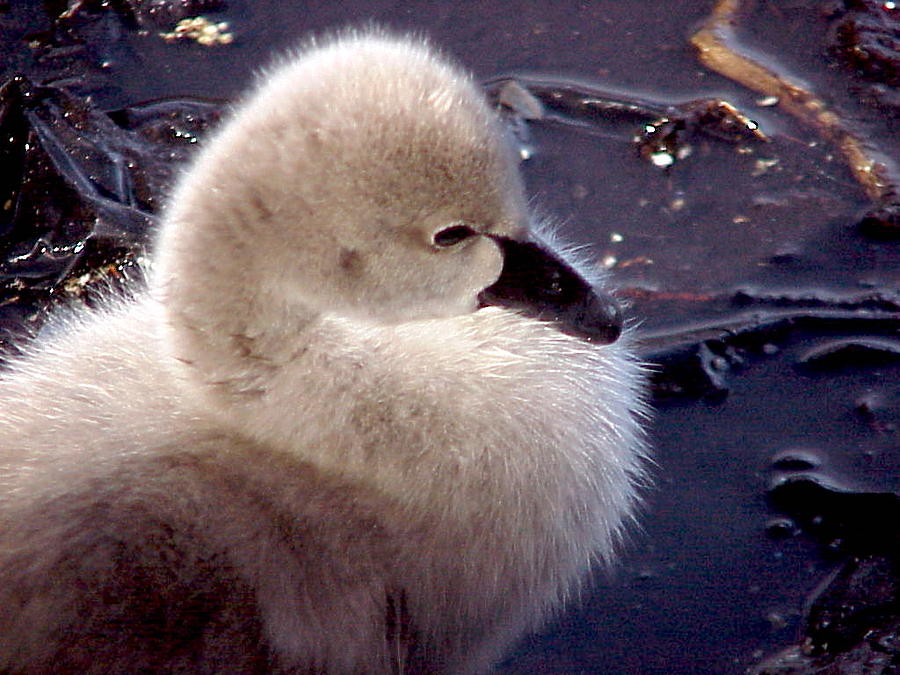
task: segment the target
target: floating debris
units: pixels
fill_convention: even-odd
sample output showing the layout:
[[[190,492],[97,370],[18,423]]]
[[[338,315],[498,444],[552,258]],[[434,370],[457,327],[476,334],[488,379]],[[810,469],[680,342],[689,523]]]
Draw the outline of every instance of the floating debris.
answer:
[[[657,167],[666,168],[690,155],[693,148],[684,138],[699,134],[734,143],[769,140],[755,121],[745,115],[729,102],[717,98],[693,100],[677,105],[668,104],[560,80],[519,77],[513,78],[503,77],[486,82],[484,86],[488,96],[507,118],[513,119],[514,133],[521,134],[523,123],[550,118],[580,125],[605,126],[614,123],[633,124],[638,130],[633,137],[641,156]]]
[[[768,172],[768,170],[778,165],[780,160],[776,158],[768,159],[759,158],[754,163],[754,167],[751,173],[752,176],[757,177]]]
[[[732,104],[722,99],[703,99],[692,101],[673,107],[668,114],[652,122],[643,124],[642,132],[635,137],[641,155],[657,167],[666,168],[693,153],[693,147],[682,139],[685,135],[700,132],[718,139],[733,143],[740,143],[748,141],[769,141],[768,137],[760,129],[758,123],[746,116]]]
[[[657,151],[649,154],[648,158],[653,165],[662,168],[667,168],[671,166],[675,163],[675,157],[670,153],[663,151]]]
[[[123,24],[131,28],[135,28],[142,34],[163,30],[183,20],[210,12],[221,11],[224,4],[223,0],[68,0],[68,7],[56,18],[56,26],[65,34],[96,19],[100,15],[108,12],[117,15]]]
[[[843,120],[812,92],[789,80],[787,76],[763,65],[742,53],[735,32],[741,7],[741,0],[718,0],[710,16],[699,30],[692,36],[691,41],[698,52],[701,62],[714,71],[768,97],[777,99],[779,107],[811,127],[821,136],[839,149],[854,176],[875,205],[862,219],[868,230],[876,229],[896,235],[900,228],[900,178],[893,167],[875,157],[862,138],[848,130]],[[881,228],[872,224],[873,219]]]
[[[203,46],[225,45],[230,44],[234,41],[234,36],[230,29],[228,22],[222,22],[214,23],[202,16],[181,19],[176,25],[173,31],[159,34],[167,42],[174,42],[179,40],[190,39]]]
[[[544,109],[540,100],[516,80],[508,80],[501,85],[497,95],[497,103],[523,119],[528,120],[541,120],[544,115]]]

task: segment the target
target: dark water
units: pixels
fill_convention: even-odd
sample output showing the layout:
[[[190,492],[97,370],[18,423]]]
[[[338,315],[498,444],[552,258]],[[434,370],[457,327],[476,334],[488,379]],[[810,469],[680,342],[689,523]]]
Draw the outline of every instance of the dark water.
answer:
[[[36,80],[56,80],[107,112],[162,97],[233,99],[271,59],[313,32],[370,22],[425,32],[483,78],[529,77],[651,101],[662,107],[700,98],[724,97],[761,125],[771,142],[731,142],[700,132],[683,137],[689,154],[665,170],[641,158],[633,139],[641,124],[564,111],[519,125],[520,139],[532,153],[522,167],[537,208],[554,220],[565,238],[590,247],[597,264],[609,268],[648,340],[645,353],[671,359],[675,384],[659,385],[652,435],[657,461],[657,487],[648,495],[643,531],[634,533],[617,568],[597,574],[580,599],[541,635],[527,639],[499,670],[506,673],[736,673],[802,637],[804,602],[828,574],[856,554],[890,555],[871,542],[897,542],[898,527],[868,495],[900,495],[900,361],[897,357],[900,256],[895,238],[865,236],[855,224],[869,202],[834,147],[762,97],[700,66],[687,39],[713,7],[710,1],[608,0],[587,3],[313,2],[232,0],[210,18],[229,21],[237,39],[230,45],[206,49],[190,43],[168,44],[108,9],[81,25],[72,44],[45,49],[49,20],[59,3],[16,0],[0,5],[0,70],[4,78],[22,71]],[[811,87],[887,157],[898,158],[897,109],[861,103],[861,79],[827,52],[833,15],[814,2],[747,2],[738,33],[748,50]],[[773,496],[772,485],[785,477],[785,466],[834,494],[856,497],[853,526],[866,538],[845,537],[818,518],[814,527]],[[810,355],[831,349],[836,356],[817,360]],[[840,340],[857,345],[841,352]]]

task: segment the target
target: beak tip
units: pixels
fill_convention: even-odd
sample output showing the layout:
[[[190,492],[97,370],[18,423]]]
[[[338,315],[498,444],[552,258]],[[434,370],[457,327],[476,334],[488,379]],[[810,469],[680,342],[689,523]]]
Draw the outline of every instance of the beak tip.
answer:
[[[623,331],[621,325],[607,325],[599,334],[599,336],[592,341],[599,344],[611,344],[617,341]]]
[[[614,343],[620,336],[623,329],[623,317],[620,307],[613,298],[599,291],[589,301],[577,318],[572,317],[560,322],[562,330],[595,344],[601,345]]]
[[[607,325],[588,338],[590,342],[601,345],[611,344],[617,341],[621,334],[621,327],[617,325]]]
[[[623,328],[623,315],[619,304],[611,296],[604,294],[599,294],[594,296],[595,301],[597,305],[594,318],[595,324],[597,326],[601,341],[606,344],[614,343],[620,336]]]
[[[517,310],[527,316],[554,323],[560,332],[598,345],[614,343],[621,334],[623,322],[621,310],[613,297],[588,283],[577,271],[555,254],[533,241],[521,242],[504,238],[496,238],[504,254],[504,267],[497,281],[477,295],[479,306],[496,305]]]

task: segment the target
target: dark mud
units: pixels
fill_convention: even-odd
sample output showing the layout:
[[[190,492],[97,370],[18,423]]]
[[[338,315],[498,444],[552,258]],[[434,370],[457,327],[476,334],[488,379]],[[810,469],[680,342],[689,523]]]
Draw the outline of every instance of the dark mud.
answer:
[[[726,673],[897,672],[898,657],[898,575],[900,476],[900,244],[889,212],[891,192],[864,187],[835,139],[764,93],[701,66],[689,39],[713,11],[712,1],[560,4],[420,2],[295,3],[282,0],[76,2],[19,0],[0,9],[0,209],[0,340],[13,344],[55,302],[129,273],[129,265],[147,253],[157,212],[174,178],[223,111],[272,57],[312,32],[369,21],[424,31],[475,70],[503,111],[522,150],[524,175],[538,208],[554,220],[565,238],[589,246],[597,265],[609,269],[640,333],[643,353],[654,365],[656,488],[648,494],[642,531],[633,534],[616,569],[598,572],[582,597],[543,634],[529,638],[502,666],[504,673]],[[740,3],[733,29],[734,47],[824,102],[845,130],[894,177],[900,149],[895,81],[898,9],[872,0],[759,2]],[[233,43],[210,46],[159,37],[198,10],[233,31]]]

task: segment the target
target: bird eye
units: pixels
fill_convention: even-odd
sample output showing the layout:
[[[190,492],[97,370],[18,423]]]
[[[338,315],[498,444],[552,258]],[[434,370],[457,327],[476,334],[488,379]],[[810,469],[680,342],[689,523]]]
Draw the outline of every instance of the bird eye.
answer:
[[[475,230],[468,226],[464,225],[456,225],[446,228],[435,233],[433,239],[434,245],[439,248],[446,248],[454,246],[469,238],[477,234]]]

